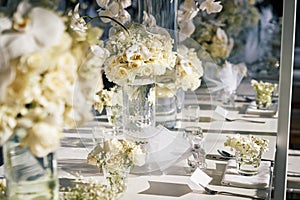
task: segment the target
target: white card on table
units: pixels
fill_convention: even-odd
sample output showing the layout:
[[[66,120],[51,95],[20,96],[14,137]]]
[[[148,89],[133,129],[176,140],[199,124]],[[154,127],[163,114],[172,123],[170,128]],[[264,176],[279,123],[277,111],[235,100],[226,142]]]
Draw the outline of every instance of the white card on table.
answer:
[[[206,174],[206,173],[201,170],[202,169],[197,168],[190,178],[195,184],[200,185],[204,187],[205,187],[209,184],[212,179],[211,177]]]
[[[215,114],[216,113],[225,118],[228,114],[228,110],[225,109],[219,106],[217,106],[215,110]]]

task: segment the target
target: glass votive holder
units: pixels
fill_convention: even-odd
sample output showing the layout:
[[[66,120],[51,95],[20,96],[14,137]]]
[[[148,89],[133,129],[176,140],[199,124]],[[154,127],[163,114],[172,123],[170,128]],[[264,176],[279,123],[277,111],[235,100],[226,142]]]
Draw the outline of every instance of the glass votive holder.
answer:
[[[99,145],[103,146],[104,144],[104,142],[105,138],[109,138],[113,136],[114,133],[113,130],[110,130],[104,127],[93,127],[92,132],[93,136],[93,140],[95,144],[95,145]]]
[[[186,119],[191,122],[199,122],[200,116],[200,106],[198,105],[189,105],[184,108],[184,112],[183,112]]]
[[[262,152],[260,150],[259,153],[257,155],[253,155],[245,154],[239,151],[236,151],[235,155],[236,157],[236,161],[238,173],[245,176],[251,176],[257,174],[261,163]]]

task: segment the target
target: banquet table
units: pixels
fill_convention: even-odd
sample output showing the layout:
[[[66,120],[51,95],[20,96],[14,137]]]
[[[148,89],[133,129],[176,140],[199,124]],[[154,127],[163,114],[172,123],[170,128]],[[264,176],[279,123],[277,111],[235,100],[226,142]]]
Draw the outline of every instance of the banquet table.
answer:
[[[267,172],[268,182],[265,188],[259,188],[254,185],[250,187],[236,185],[232,186],[226,185],[222,182],[228,162],[227,160],[220,159],[217,150],[222,149],[231,150],[224,147],[224,142],[228,136],[239,134],[252,134],[269,140],[269,150],[263,154],[263,158],[273,161],[275,160],[276,142],[277,114],[271,115],[246,114],[247,106],[251,103],[244,101],[238,94],[234,108],[223,106],[228,112],[226,116],[233,118],[241,118],[262,121],[265,123],[256,123],[238,120],[230,122],[215,116],[215,110],[218,106],[222,107],[222,103],[214,100],[213,94],[208,94],[207,89],[201,89],[191,94],[186,94],[185,99],[185,103],[190,104],[196,104],[200,106],[199,119],[192,121],[185,119],[183,105],[182,112],[178,116],[175,127],[172,131],[181,131],[190,126],[197,126],[201,127],[204,133],[204,146],[207,156],[206,162],[208,167],[202,171],[213,178],[208,187],[214,189],[233,192],[241,194],[256,195],[264,199],[270,199],[271,197],[273,170],[272,164]],[[190,177],[192,173],[187,164],[186,158],[177,161],[166,169],[142,173],[130,173],[128,179],[128,184],[127,189],[120,199],[125,200],[146,199],[187,199],[191,200],[196,199],[252,199],[231,195],[208,195],[203,188],[191,181]],[[104,183],[104,178],[97,167],[87,164],[86,158],[88,154],[92,149],[94,145],[92,132],[94,127],[101,127],[107,130],[112,128],[108,122],[105,115],[95,116],[93,121],[75,129],[65,130],[65,137],[62,141],[62,145],[57,154],[60,183],[62,187],[71,185],[73,180],[78,177],[78,173],[86,179],[93,179]]]

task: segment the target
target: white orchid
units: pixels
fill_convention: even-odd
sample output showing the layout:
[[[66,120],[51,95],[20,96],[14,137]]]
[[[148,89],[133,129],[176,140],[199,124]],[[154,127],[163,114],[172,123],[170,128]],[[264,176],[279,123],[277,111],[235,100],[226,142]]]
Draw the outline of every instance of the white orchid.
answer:
[[[203,76],[203,72],[202,63],[200,59],[198,58],[197,54],[194,49],[190,49],[183,45],[178,46],[178,57],[176,66],[177,72],[177,77],[176,81],[177,87],[179,87],[186,91],[189,89],[193,91],[197,89],[200,86],[201,82],[200,78]]]
[[[116,20],[123,24],[124,24],[132,19],[129,13],[124,9],[131,5],[131,1],[125,0],[124,0],[120,2],[114,1],[110,2],[112,3],[107,4],[107,2],[100,1],[98,2],[97,0],[98,5],[101,7],[98,11],[99,16],[107,16]],[[103,23],[107,23],[111,22],[111,19],[107,18],[102,18]],[[102,5],[106,4],[105,5],[105,6]]]
[[[30,9],[27,16],[22,14],[28,9],[28,4],[24,2],[19,4],[17,12],[14,16],[16,20],[13,25],[17,32],[7,33],[0,35],[0,43],[3,48],[5,48],[8,54],[10,59],[26,54],[52,46],[58,45],[61,40],[61,36],[65,29],[64,23],[62,19],[56,14],[52,11],[42,8],[38,7]]]
[[[80,4],[78,3],[75,7],[72,14],[72,12],[69,13],[69,15],[73,17],[72,18],[70,26],[74,31],[81,33],[86,33],[87,28],[88,28],[86,23],[84,19],[79,15],[79,8]]]
[[[102,8],[106,7],[110,1],[111,0],[96,0],[96,3]]]
[[[224,6],[220,5],[221,2],[220,1],[216,2],[214,1],[216,0],[205,0],[205,1],[201,3],[200,8],[203,11],[207,10],[205,11],[209,14],[213,13],[217,13],[221,11],[223,7]]]

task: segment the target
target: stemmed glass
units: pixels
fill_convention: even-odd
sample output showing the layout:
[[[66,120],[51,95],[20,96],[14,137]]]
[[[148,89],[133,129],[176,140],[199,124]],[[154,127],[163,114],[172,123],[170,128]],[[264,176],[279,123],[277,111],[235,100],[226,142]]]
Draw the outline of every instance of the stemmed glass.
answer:
[[[187,162],[189,166],[191,171],[193,171],[197,168],[204,169],[206,169],[207,165],[205,159],[206,153],[203,146],[203,132],[201,128],[200,127],[192,126],[190,127],[186,127],[184,132],[185,134],[185,136],[191,145],[191,154],[192,154],[189,158],[188,156]]]

